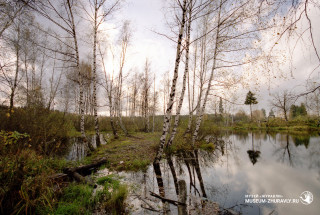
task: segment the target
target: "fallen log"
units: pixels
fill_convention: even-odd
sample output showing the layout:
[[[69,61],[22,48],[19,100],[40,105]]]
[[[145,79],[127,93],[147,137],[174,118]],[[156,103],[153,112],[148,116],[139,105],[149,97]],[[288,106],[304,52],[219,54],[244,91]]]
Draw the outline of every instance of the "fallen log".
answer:
[[[95,187],[97,186],[93,181],[88,178],[84,177],[85,176],[91,174],[92,171],[103,164],[107,162],[107,160],[106,158],[102,158],[98,160],[91,164],[79,166],[80,167],[75,167],[67,168],[63,169],[63,173],[58,173],[53,175],[49,177],[50,179],[57,182],[61,182],[65,181],[69,178],[75,179],[76,181],[88,184]]]
[[[154,197],[158,198],[165,202],[168,202],[169,203],[177,206],[178,205],[186,206],[186,203],[180,202],[175,200],[169,199],[162,197],[159,195],[151,191],[150,190],[150,195]]]
[[[106,158],[102,158],[92,163],[87,165],[83,165],[78,167],[66,168],[65,167],[64,172],[77,172],[81,174],[82,175],[87,175],[91,174],[92,170],[97,168],[98,167],[99,167],[107,162],[107,160]]]
[[[49,180],[50,179],[54,182],[59,184],[68,180],[69,179],[68,174],[62,173],[59,173],[49,176]]]
[[[84,177],[77,172],[72,170],[72,168],[70,169],[66,169],[65,173],[69,175],[67,176],[69,176],[75,179],[76,181],[87,184],[94,187],[98,187],[97,186],[93,181],[88,178]]]

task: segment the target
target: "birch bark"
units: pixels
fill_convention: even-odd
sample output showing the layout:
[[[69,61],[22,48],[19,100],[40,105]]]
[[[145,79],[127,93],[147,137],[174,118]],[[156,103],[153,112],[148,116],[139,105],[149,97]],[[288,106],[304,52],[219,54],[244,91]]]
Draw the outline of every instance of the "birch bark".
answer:
[[[195,130],[192,137],[192,145],[193,147],[198,136],[199,131],[203,116],[205,110],[206,104],[211,87],[211,84],[213,77],[214,72],[216,68],[216,62],[218,51],[219,40],[220,26],[221,9],[221,5],[222,3],[220,2],[219,12],[218,13],[217,28],[215,42],[215,47],[213,57],[213,64],[211,70],[210,77],[208,82],[208,86],[205,95],[204,100],[202,106],[201,105],[200,106],[201,102],[200,100],[198,104],[199,106],[199,111],[197,111],[197,116]]]
[[[85,122],[84,113],[84,92],[83,79],[80,68],[80,62],[78,45],[76,29],[73,13],[73,9],[70,0],[67,0],[67,3],[68,11],[70,15],[70,20],[72,35],[74,43],[74,47],[76,60],[76,69],[78,74],[79,88],[79,98],[80,118],[80,131],[83,139],[87,144],[87,145],[92,152],[94,149],[90,141],[88,141],[85,134],[85,130],[84,126]]]
[[[97,37],[98,25],[97,21],[98,17],[98,11],[99,9],[97,1],[95,1],[94,6],[94,25],[93,52],[93,75],[92,79],[93,83],[93,105],[94,119],[94,123],[96,139],[96,146],[98,147],[101,145],[100,140],[99,124],[97,112],[97,75],[96,56]]]
[[[161,159],[165,142],[168,132],[171,116],[174,98],[175,97],[176,85],[178,76],[178,72],[181,56],[181,46],[184,29],[185,24],[186,20],[187,2],[187,0],[183,0],[183,6],[181,7],[182,13],[182,18],[180,26],[176,54],[176,58],[174,71],[174,75],[172,80],[171,93],[170,91],[169,101],[167,105],[166,113],[164,117],[163,128],[162,134],[160,138],[160,141],[158,150],[155,158],[154,163],[159,165],[159,163]]]
[[[167,144],[167,147],[171,146],[175,137],[179,123],[179,119],[182,106],[184,99],[185,92],[186,88],[186,82],[187,76],[189,69],[189,53],[190,41],[190,37],[192,18],[192,0],[190,0],[189,3],[189,9],[187,26],[186,35],[187,33],[186,44],[185,64],[185,68],[183,78],[183,84],[178,107],[176,113],[174,124],[170,138]]]

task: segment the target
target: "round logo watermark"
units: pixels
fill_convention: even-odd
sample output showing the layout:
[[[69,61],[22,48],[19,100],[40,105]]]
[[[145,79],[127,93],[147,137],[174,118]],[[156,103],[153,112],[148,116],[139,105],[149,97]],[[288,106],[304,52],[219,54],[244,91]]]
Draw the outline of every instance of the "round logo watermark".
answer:
[[[309,191],[306,191],[302,192],[300,196],[300,200],[302,204],[307,205],[311,204],[313,200],[313,194]]]

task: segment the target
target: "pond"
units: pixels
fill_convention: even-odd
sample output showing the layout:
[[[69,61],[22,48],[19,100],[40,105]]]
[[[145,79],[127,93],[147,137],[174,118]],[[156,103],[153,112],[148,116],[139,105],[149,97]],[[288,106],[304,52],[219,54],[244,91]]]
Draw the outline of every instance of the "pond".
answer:
[[[153,165],[150,165],[146,172],[129,173],[123,172],[118,174],[123,175],[125,181],[133,185],[133,192],[129,197],[128,202],[131,214],[158,214],[162,207],[160,199],[152,197],[149,192],[159,193],[158,179],[163,182],[159,191],[163,190],[162,197],[177,201],[179,191],[178,180],[185,180],[187,189],[187,206],[190,214],[198,214],[207,207],[205,214],[213,214],[214,209],[209,207],[214,201],[218,204],[222,214],[247,214],[252,215],[261,214],[265,215],[274,214],[286,215],[315,214],[320,214],[320,138],[318,134],[312,135],[290,135],[281,133],[271,134],[261,133],[233,133],[206,138],[216,143],[215,151],[210,152],[202,150],[180,152],[171,157],[165,158],[161,161],[161,176],[156,177]],[[177,215],[177,207],[169,203],[166,212]]]

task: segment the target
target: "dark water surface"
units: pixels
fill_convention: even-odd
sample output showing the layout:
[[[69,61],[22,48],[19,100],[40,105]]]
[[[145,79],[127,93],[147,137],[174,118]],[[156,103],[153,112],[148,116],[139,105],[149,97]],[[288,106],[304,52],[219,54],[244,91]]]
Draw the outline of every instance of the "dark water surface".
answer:
[[[168,159],[162,159],[161,168],[165,197],[174,200],[178,200],[177,195],[178,187],[174,182],[182,179],[186,181],[188,197],[187,201],[189,213],[198,214],[197,210],[205,205],[204,202],[217,202],[222,212],[227,213],[226,209],[230,208],[234,212],[252,215],[262,214],[301,215],[320,215],[320,135],[300,135],[253,133],[237,134],[233,133],[220,136],[217,141],[216,137],[212,138],[216,145],[215,151],[209,152],[201,150],[181,152]],[[146,173],[120,173],[130,183],[135,187],[133,193],[129,198],[128,202],[131,206],[131,214],[159,214],[159,212],[153,212],[148,209],[161,210],[162,202],[150,196],[150,191],[160,194],[154,169],[151,164]],[[310,191],[313,195],[313,202],[308,205],[303,204],[300,197],[308,202],[310,196],[300,195],[305,191]],[[170,205],[171,214],[177,214],[177,206]],[[277,201],[290,201],[296,203],[274,203]],[[268,201],[265,203],[252,203],[252,201]]]

